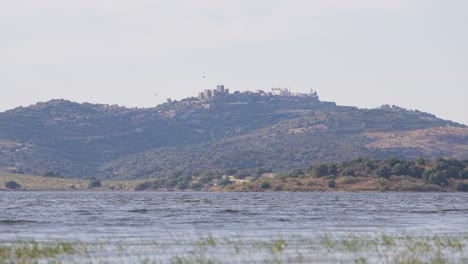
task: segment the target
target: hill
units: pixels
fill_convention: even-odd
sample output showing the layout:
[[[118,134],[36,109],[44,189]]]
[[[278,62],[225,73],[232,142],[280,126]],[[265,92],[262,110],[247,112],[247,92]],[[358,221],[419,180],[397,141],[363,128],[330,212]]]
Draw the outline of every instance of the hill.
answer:
[[[126,179],[160,177],[179,171],[211,170],[216,169],[265,167],[280,171],[303,167],[319,162],[345,161],[360,156],[375,159],[382,159],[392,156],[402,159],[451,157],[468,160],[468,130],[466,126],[438,118],[428,113],[407,110],[394,106],[385,106],[375,109],[362,109],[319,101],[317,94],[296,95],[283,91],[232,93],[223,90],[216,93],[201,93],[198,98],[191,97],[180,101],[171,101],[149,109],[126,108],[113,105],[80,104],[64,100],[54,100],[27,107],[22,107],[0,113],[0,170],[7,172],[41,174],[49,173],[84,178],[93,177]]]

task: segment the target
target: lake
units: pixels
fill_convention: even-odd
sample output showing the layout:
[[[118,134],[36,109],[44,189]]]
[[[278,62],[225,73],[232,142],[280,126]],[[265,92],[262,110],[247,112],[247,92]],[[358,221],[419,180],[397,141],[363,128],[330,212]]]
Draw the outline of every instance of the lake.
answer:
[[[371,239],[382,234],[398,237],[403,235],[414,237],[440,236],[449,237],[468,237],[468,193],[214,193],[192,192],[0,192],[0,242],[4,244],[32,240],[40,242],[65,241],[104,245],[103,250],[76,256],[68,260],[72,262],[80,262],[85,259],[95,261],[126,262],[189,263],[193,261],[202,263],[206,260],[224,263],[238,263],[263,261],[271,255],[272,263],[276,259],[282,262],[307,262],[308,257],[320,262],[327,262],[355,260],[357,255],[342,253],[329,257],[320,249],[319,256],[311,251],[312,244],[300,244],[301,241],[322,241],[326,238],[339,239],[353,237]],[[253,247],[258,244],[273,245],[266,250],[261,248],[257,251],[231,251],[233,241]],[[364,255],[378,263],[378,256],[372,256],[371,252],[362,251]],[[200,243],[204,246],[219,246],[215,250],[199,249]],[[278,247],[279,252],[272,252],[272,248],[277,241],[284,241]],[[281,249],[296,245],[288,252]],[[187,254],[200,255],[198,260]]]

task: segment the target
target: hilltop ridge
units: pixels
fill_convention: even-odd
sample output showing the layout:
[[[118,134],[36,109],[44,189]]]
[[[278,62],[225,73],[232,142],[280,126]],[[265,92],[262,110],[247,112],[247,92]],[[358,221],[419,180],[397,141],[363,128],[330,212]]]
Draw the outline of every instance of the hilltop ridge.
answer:
[[[172,100],[152,108],[128,108],[112,105],[76,103],[65,100],[53,100],[26,107],[21,107],[0,113],[0,171],[41,174],[51,171],[73,177],[129,178],[160,177],[175,171],[201,170],[207,169],[267,167],[277,171],[307,166],[317,162],[342,161],[360,156],[372,158],[385,158],[389,155],[404,159],[422,157],[428,158],[449,157],[468,159],[468,128],[462,124],[440,119],[431,114],[387,105],[374,109],[363,109],[347,106],[339,106],[332,102],[321,102],[316,92],[305,94],[294,94],[286,89],[276,88],[269,92],[232,92],[219,85],[215,90],[206,90],[193,97],[177,101]]]

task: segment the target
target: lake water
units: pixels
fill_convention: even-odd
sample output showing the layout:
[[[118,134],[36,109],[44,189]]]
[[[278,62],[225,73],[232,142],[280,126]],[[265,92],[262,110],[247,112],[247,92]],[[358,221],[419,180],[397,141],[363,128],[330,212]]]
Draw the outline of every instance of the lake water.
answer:
[[[277,238],[298,237],[317,240],[325,234],[336,236],[389,234],[430,235],[468,235],[468,193],[216,193],[162,192],[0,192],[0,243],[7,243],[20,240],[53,241],[77,241],[93,243],[97,241],[116,241],[130,245],[137,245],[175,241],[196,241],[204,237],[217,238],[236,237],[245,241]],[[175,246],[171,250],[184,255],[184,247]],[[245,262],[238,258],[233,258],[234,263]],[[151,259],[151,254],[145,253]]]

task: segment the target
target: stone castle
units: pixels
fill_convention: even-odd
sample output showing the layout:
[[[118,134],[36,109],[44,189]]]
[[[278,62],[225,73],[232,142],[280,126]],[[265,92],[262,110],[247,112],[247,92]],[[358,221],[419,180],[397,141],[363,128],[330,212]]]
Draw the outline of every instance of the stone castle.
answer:
[[[318,96],[316,91],[311,90],[309,94],[303,93],[292,93],[290,89],[286,88],[274,88],[276,87],[271,88],[271,92],[265,92],[262,90],[258,90],[255,92],[242,92],[237,91],[230,95],[229,89],[225,89],[225,85],[217,85],[216,89],[207,89],[202,92],[199,92],[198,97],[198,101],[209,101],[213,100],[217,98],[226,97],[232,95],[247,94],[252,94],[261,96],[278,97],[300,97],[318,100]]]

